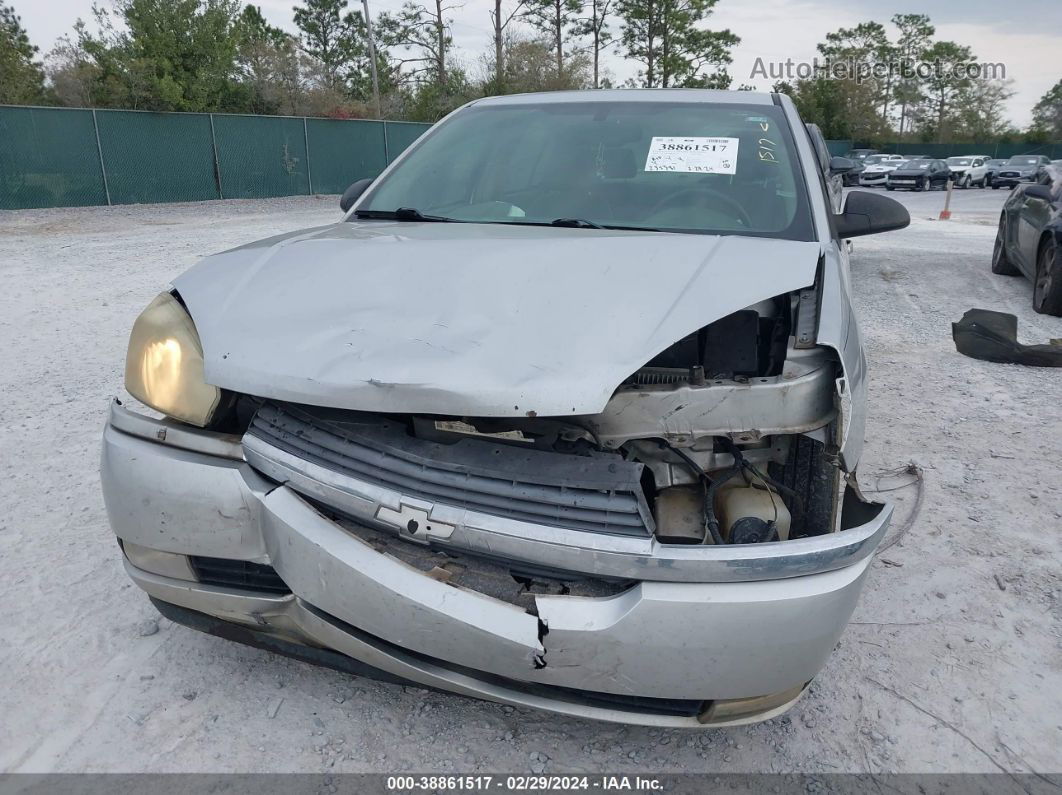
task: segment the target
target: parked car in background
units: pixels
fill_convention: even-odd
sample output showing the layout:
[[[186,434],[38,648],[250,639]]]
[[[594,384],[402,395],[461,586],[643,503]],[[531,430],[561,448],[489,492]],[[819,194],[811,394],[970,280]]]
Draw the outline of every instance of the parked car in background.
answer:
[[[992,158],[987,160],[985,164],[986,172],[985,183],[987,187],[993,187],[999,171],[1007,162],[1008,158]]]
[[[792,706],[827,661],[856,605],[893,508],[861,498],[856,477],[866,418],[867,365],[851,295],[847,238],[905,227],[908,211],[885,195],[853,190],[840,214],[832,210],[820,162],[792,100],[780,94],[671,89],[522,94],[474,100],[431,128],[377,177],[353,182],[341,199],[343,219],[211,255],[178,277],[134,321],[125,363],[126,391],[167,418],[163,420],[113,402],[104,434],[100,481],[128,575],[168,618],[192,627],[346,670],[521,706],[616,722],[698,728],[763,721]],[[831,157],[831,171],[851,162]]]
[[[938,159],[916,159],[908,161],[901,167],[886,175],[886,190],[903,189],[908,189],[916,191],[931,190],[935,187],[945,187],[950,177],[950,171],[945,161]]]
[[[846,186],[852,186],[857,184],[858,174],[863,162],[867,157],[878,154],[878,150],[865,148],[852,149],[845,153],[844,157],[854,162],[857,166],[844,176],[843,183]]]
[[[1000,170],[992,186],[994,190],[1000,187],[1008,187],[1012,188],[1021,183],[1031,183],[1036,181],[1040,169],[1044,166],[1050,164],[1050,159],[1043,155],[1020,155],[1009,158]]]
[[[984,187],[987,173],[985,164],[988,159],[983,156],[953,156],[946,159],[947,166],[954,178],[955,188]]]
[[[884,160],[868,163],[859,173],[858,183],[862,187],[874,187],[885,186],[887,175],[908,162],[905,157],[894,155],[887,155]],[[871,158],[880,156],[875,155]]]
[[[991,268],[993,273],[1004,275],[1024,275],[1033,282],[1033,309],[1039,313],[1062,316],[1062,180],[1062,165],[1051,164],[1041,168],[1036,183],[1020,185],[1007,199],[1002,211],[994,247]]]

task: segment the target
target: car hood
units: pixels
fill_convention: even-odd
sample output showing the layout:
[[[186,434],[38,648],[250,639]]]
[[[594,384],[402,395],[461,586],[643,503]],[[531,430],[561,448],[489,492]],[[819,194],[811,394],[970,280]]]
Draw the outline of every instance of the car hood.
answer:
[[[476,416],[599,414],[618,385],[663,349],[708,323],[768,298],[812,284],[822,244],[735,236],[715,236],[489,224],[376,222],[344,222],[262,241],[207,258],[173,282],[194,320],[203,345],[207,381],[220,387],[264,397],[338,408]]]
[[[873,173],[890,172],[895,170],[895,166],[891,166],[886,164],[876,164],[865,167],[865,171],[869,173]]]

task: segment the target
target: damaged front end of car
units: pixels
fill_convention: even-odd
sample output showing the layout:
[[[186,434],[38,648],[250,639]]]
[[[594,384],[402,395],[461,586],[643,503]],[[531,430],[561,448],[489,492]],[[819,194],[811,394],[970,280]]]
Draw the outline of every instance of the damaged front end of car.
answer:
[[[857,334],[843,347],[829,329],[850,329],[846,302],[822,318],[822,292],[843,289],[840,265],[819,260],[815,284],[757,302],[680,337],[625,377],[598,412],[543,416],[515,405],[509,416],[336,408],[226,388],[206,429],[142,416],[115,404],[105,436],[102,475],[107,506],[131,575],[168,616],[191,626],[344,669],[513,704],[618,722],[683,726],[715,726],[761,720],[788,708],[820,669],[853,611],[873,551],[885,531],[891,508],[861,499],[854,474],[862,407],[850,388],[863,380]],[[226,350],[207,336],[207,367]]]

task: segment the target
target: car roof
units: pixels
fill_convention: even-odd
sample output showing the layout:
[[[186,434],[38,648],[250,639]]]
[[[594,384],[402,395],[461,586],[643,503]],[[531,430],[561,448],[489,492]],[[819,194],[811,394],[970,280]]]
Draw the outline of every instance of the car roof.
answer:
[[[596,90],[543,92],[486,97],[469,103],[470,106],[497,105],[551,104],[609,102],[687,102],[767,106],[774,105],[774,95],[765,92],[731,91],[704,89],[600,89]]]

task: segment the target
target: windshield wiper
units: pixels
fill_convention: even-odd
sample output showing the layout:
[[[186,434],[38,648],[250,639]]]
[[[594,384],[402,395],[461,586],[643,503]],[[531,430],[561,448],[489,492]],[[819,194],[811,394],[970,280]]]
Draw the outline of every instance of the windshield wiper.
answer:
[[[559,218],[550,222],[550,226],[581,228],[600,229],[606,228],[601,225],[588,220],[576,218]]]
[[[377,219],[407,221],[448,222],[458,222],[457,219],[433,215],[425,215],[415,208],[401,207],[394,210],[358,210],[353,214],[360,219]]]

